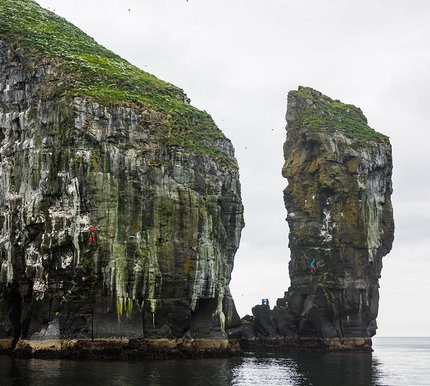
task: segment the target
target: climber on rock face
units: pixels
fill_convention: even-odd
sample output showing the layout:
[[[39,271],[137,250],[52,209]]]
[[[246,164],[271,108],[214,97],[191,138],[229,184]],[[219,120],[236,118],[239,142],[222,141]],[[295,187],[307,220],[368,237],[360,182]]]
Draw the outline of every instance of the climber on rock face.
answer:
[[[310,264],[310,272],[313,273],[316,271],[315,259],[313,259]]]
[[[92,226],[89,228],[90,234],[90,242],[93,243],[96,241],[96,236],[95,231],[96,233],[96,228]]]

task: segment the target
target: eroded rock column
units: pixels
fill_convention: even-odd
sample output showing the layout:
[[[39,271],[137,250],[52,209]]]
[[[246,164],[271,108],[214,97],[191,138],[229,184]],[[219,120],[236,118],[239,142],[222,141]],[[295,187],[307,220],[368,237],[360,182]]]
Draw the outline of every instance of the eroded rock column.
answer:
[[[284,192],[285,205],[288,212],[287,220],[290,228],[289,241],[291,256],[289,267],[291,286],[285,296],[291,311],[297,319],[299,336],[330,338],[371,337],[376,333],[379,296],[378,283],[382,267],[382,259],[391,249],[394,236],[393,210],[391,201],[392,185],[392,152],[388,137],[376,132],[367,125],[367,121],[360,109],[329,98],[311,88],[299,87],[298,91],[291,91],[288,96],[287,121],[287,137],[284,147],[285,163],[282,170],[283,176],[288,179],[288,185]],[[310,273],[311,261],[315,262],[316,272]]]

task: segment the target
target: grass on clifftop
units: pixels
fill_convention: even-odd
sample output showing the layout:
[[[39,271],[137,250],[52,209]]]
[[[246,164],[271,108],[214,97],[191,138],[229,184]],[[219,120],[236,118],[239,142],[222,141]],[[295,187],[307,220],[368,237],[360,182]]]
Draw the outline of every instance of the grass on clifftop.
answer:
[[[290,91],[291,95],[296,97],[298,113],[298,117],[301,125],[309,127],[315,130],[324,130],[330,134],[334,134],[337,131],[343,132],[348,137],[361,142],[373,140],[376,141],[388,141],[388,137],[376,131],[368,126],[366,118],[360,109],[350,104],[344,104],[338,100],[334,100],[311,88],[307,87],[299,86],[298,91]]]
[[[60,58],[63,65],[63,70],[69,80],[61,91],[62,95],[69,97],[76,96],[87,96],[104,105],[119,103],[140,109],[153,110],[164,113],[169,117],[166,131],[164,138],[168,144],[183,146],[208,155],[219,162],[233,166],[234,163],[229,156],[214,146],[217,139],[225,137],[213,121],[210,115],[191,106],[183,90],[169,83],[165,82],[127,62],[119,56],[100,45],[79,29],[61,17],[41,7],[34,0],[0,0],[0,39],[13,45],[15,49],[22,50],[25,56]]]

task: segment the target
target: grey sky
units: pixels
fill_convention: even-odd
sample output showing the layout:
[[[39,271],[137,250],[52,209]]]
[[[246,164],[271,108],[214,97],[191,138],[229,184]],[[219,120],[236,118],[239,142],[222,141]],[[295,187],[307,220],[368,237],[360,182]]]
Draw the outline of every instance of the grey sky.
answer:
[[[374,129],[389,136],[393,147],[394,163],[394,205],[396,229],[393,251],[385,257],[381,281],[381,292],[378,336],[429,336],[430,301],[426,294],[427,266],[430,247],[430,183],[428,167],[430,84],[430,3],[426,0],[366,0],[356,1],[334,0],[170,0],[38,0],[39,4],[72,22],[101,44],[141,68],[184,89],[195,106],[210,113],[220,128],[233,142],[240,167],[246,226],[242,234],[241,246],[236,256],[231,287],[240,316],[251,312],[251,307],[267,297],[273,305],[289,286],[288,267],[289,256],[287,224],[282,192],[288,182],[280,174],[283,163],[282,145],[285,139],[286,94],[300,85],[312,87],[334,99],[360,107]]]

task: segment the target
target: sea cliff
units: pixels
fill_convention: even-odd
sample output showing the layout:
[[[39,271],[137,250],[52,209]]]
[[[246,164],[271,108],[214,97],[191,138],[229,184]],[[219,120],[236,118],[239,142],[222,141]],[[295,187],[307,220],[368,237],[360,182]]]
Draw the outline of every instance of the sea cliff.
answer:
[[[188,340],[226,340],[226,328],[241,324],[228,288],[234,259],[244,224],[238,168],[232,144],[217,127],[209,115],[191,106],[188,98],[182,90],[139,69],[99,45],[77,28],[30,0],[1,1],[0,11],[0,337],[10,342],[12,348],[25,346],[22,340],[39,341],[50,340],[147,339]]]

